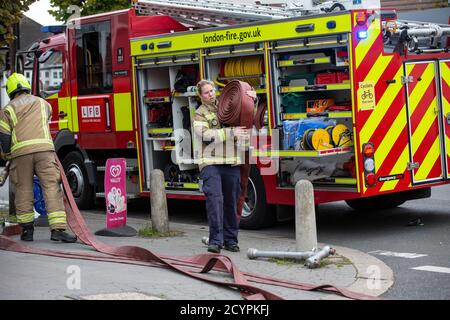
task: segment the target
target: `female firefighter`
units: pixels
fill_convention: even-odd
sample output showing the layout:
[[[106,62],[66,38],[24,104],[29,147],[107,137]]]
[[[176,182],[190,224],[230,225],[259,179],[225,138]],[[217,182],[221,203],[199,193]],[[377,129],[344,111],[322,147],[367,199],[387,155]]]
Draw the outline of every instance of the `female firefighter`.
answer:
[[[213,81],[203,80],[197,84],[197,91],[202,103],[196,111],[193,124],[196,137],[200,139],[200,150],[196,150],[195,155],[199,165],[203,191],[206,197],[206,205],[209,228],[209,239],[208,252],[220,253],[221,248],[234,252],[239,252],[238,237],[237,204],[240,192],[240,165],[242,161],[237,149],[237,143],[239,139],[243,139],[249,136],[249,131],[241,127],[222,127],[217,115],[218,110],[215,87]]]

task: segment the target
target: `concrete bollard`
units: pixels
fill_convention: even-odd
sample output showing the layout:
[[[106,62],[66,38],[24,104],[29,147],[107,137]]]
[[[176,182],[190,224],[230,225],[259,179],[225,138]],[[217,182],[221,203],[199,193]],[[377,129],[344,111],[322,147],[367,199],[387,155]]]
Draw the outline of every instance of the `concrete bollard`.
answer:
[[[310,251],[317,248],[317,237],[316,224],[315,211],[313,187],[312,183],[307,180],[301,180],[296,183],[295,190],[295,214],[296,236],[296,248],[297,252]]]
[[[168,216],[167,201],[165,191],[164,175],[162,171],[158,169],[156,169],[151,172],[150,198],[151,206],[151,215],[152,227],[159,232],[164,233],[169,232],[169,225]]]

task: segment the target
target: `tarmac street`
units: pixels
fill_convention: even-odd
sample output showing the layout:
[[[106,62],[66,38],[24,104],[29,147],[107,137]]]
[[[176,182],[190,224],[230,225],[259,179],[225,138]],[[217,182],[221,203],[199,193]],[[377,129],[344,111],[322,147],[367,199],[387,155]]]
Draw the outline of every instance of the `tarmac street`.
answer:
[[[0,281],[3,285],[0,291],[0,299],[89,299],[121,294],[123,299],[128,296],[136,298],[211,300],[239,300],[243,297],[236,291],[199,281],[163,268],[126,265],[113,263],[66,259],[12,252],[0,251],[0,259],[3,272],[0,273]],[[329,258],[325,267],[311,270],[301,264],[290,261],[272,261],[265,259],[249,260],[246,255],[246,247],[262,247],[277,250],[295,250],[295,240],[281,237],[268,237],[264,234],[242,231],[240,237],[243,251],[236,253],[231,253],[223,250],[222,253],[230,257],[240,270],[298,282],[318,285],[327,284],[375,295],[388,288],[391,282],[383,279],[392,277],[390,270],[379,260],[357,251],[345,248],[336,247],[338,255]],[[208,234],[205,226],[180,223],[171,223],[171,230],[178,231],[183,234],[173,237],[148,239],[136,237],[128,238],[98,237],[104,242],[119,245],[137,245],[161,254],[175,256],[190,256],[206,252],[206,246],[201,243],[201,238]],[[48,228],[38,227],[35,234],[35,240],[31,245],[40,248],[92,253],[91,249],[81,244],[67,244],[50,242]],[[259,284],[257,285],[286,299],[303,299],[310,300],[338,298],[338,296],[319,292],[310,292]],[[373,265],[378,265],[383,273],[382,285],[371,290],[365,288],[367,281],[360,273]],[[104,228],[104,216],[96,212],[82,212],[92,232]],[[149,221],[141,218],[128,218],[128,225],[138,229],[144,227]],[[31,284],[32,289],[17,286],[16,278]],[[214,273],[212,277],[225,277]]]
[[[379,212],[356,212],[340,202],[321,205],[317,214],[317,225],[319,246],[329,245],[336,249],[337,255],[326,258],[319,269],[308,269],[303,264],[288,260],[262,258],[253,260],[247,258],[247,248],[271,251],[295,251],[295,229],[293,221],[281,222],[274,227],[256,231],[241,230],[239,236],[241,252],[233,253],[223,250],[221,254],[229,256],[241,271],[250,272],[311,285],[329,285],[387,299],[439,299],[446,300],[450,298],[449,263],[450,227],[449,200],[447,196],[450,187],[444,186],[433,189],[431,198],[408,202],[398,208]],[[243,297],[235,290],[194,279],[164,268],[60,258],[11,252],[0,251],[0,299],[68,299],[223,300],[240,301]],[[130,237],[125,238],[109,237],[98,237],[102,241],[116,245],[134,245],[146,248],[158,254],[174,256],[189,256],[206,253],[206,246],[200,241],[208,232],[204,202],[169,201],[170,230],[179,232],[177,236],[154,238]],[[344,299],[337,295],[324,292],[312,292],[271,285],[254,284],[259,287],[290,300],[315,300]],[[51,241],[48,228],[37,226],[33,246],[46,249],[93,253],[92,249],[80,243],[73,244],[55,243]],[[150,222],[147,199],[129,205],[128,225],[138,230],[146,226]],[[105,215],[100,203],[96,210],[82,212],[92,233],[105,227]],[[214,278],[232,280],[228,275],[213,272],[209,275]],[[30,284],[31,288],[17,285],[17,278],[22,283]]]

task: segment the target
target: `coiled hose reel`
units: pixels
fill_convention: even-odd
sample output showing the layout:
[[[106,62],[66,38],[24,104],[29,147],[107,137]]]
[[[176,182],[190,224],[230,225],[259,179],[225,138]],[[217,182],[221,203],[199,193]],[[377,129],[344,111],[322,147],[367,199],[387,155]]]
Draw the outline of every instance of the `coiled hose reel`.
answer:
[[[328,126],[327,128],[323,129],[312,128],[305,131],[301,142],[301,146],[303,150],[324,150],[341,147],[348,146],[352,146],[353,144],[352,136],[350,130],[343,124],[339,124],[335,126]]]

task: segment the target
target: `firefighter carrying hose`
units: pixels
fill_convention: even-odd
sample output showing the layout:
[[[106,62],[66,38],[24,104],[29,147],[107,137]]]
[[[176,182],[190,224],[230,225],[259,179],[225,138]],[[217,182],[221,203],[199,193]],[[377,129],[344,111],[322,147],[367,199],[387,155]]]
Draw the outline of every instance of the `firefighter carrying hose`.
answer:
[[[0,139],[2,150],[2,157],[10,161],[10,179],[16,190],[15,203],[17,220],[22,226],[21,241],[33,241],[34,226],[33,193],[33,181],[34,173],[38,176],[43,190],[46,208],[48,212],[48,218],[51,231],[51,240],[75,243],[78,237],[66,233],[66,214],[64,208],[62,191],[60,186],[61,178],[53,142],[50,133],[48,122],[51,117],[52,110],[50,105],[44,100],[30,94],[31,90],[30,84],[22,74],[14,73],[7,79],[6,90],[11,100],[7,106],[0,113]]]
[[[194,155],[198,160],[200,171],[200,176],[203,183],[202,188],[206,198],[206,205],[209,228],[209,239],[208,252],[219,253],[222,248],[229,251],[236,252],[240,250],[238,244],[238,224],[236,212],[240,189],[240,166],[242,160],[238,153],[237,145],[239,140],[249,136],[249,131],[241,127],[222,127],[217,116],[218,109],[214,83],[207,80],[202,80],[197,85],[197,91],[202,103],[196,111],[193,124],[195,135],[201,139],[201,154]]]

